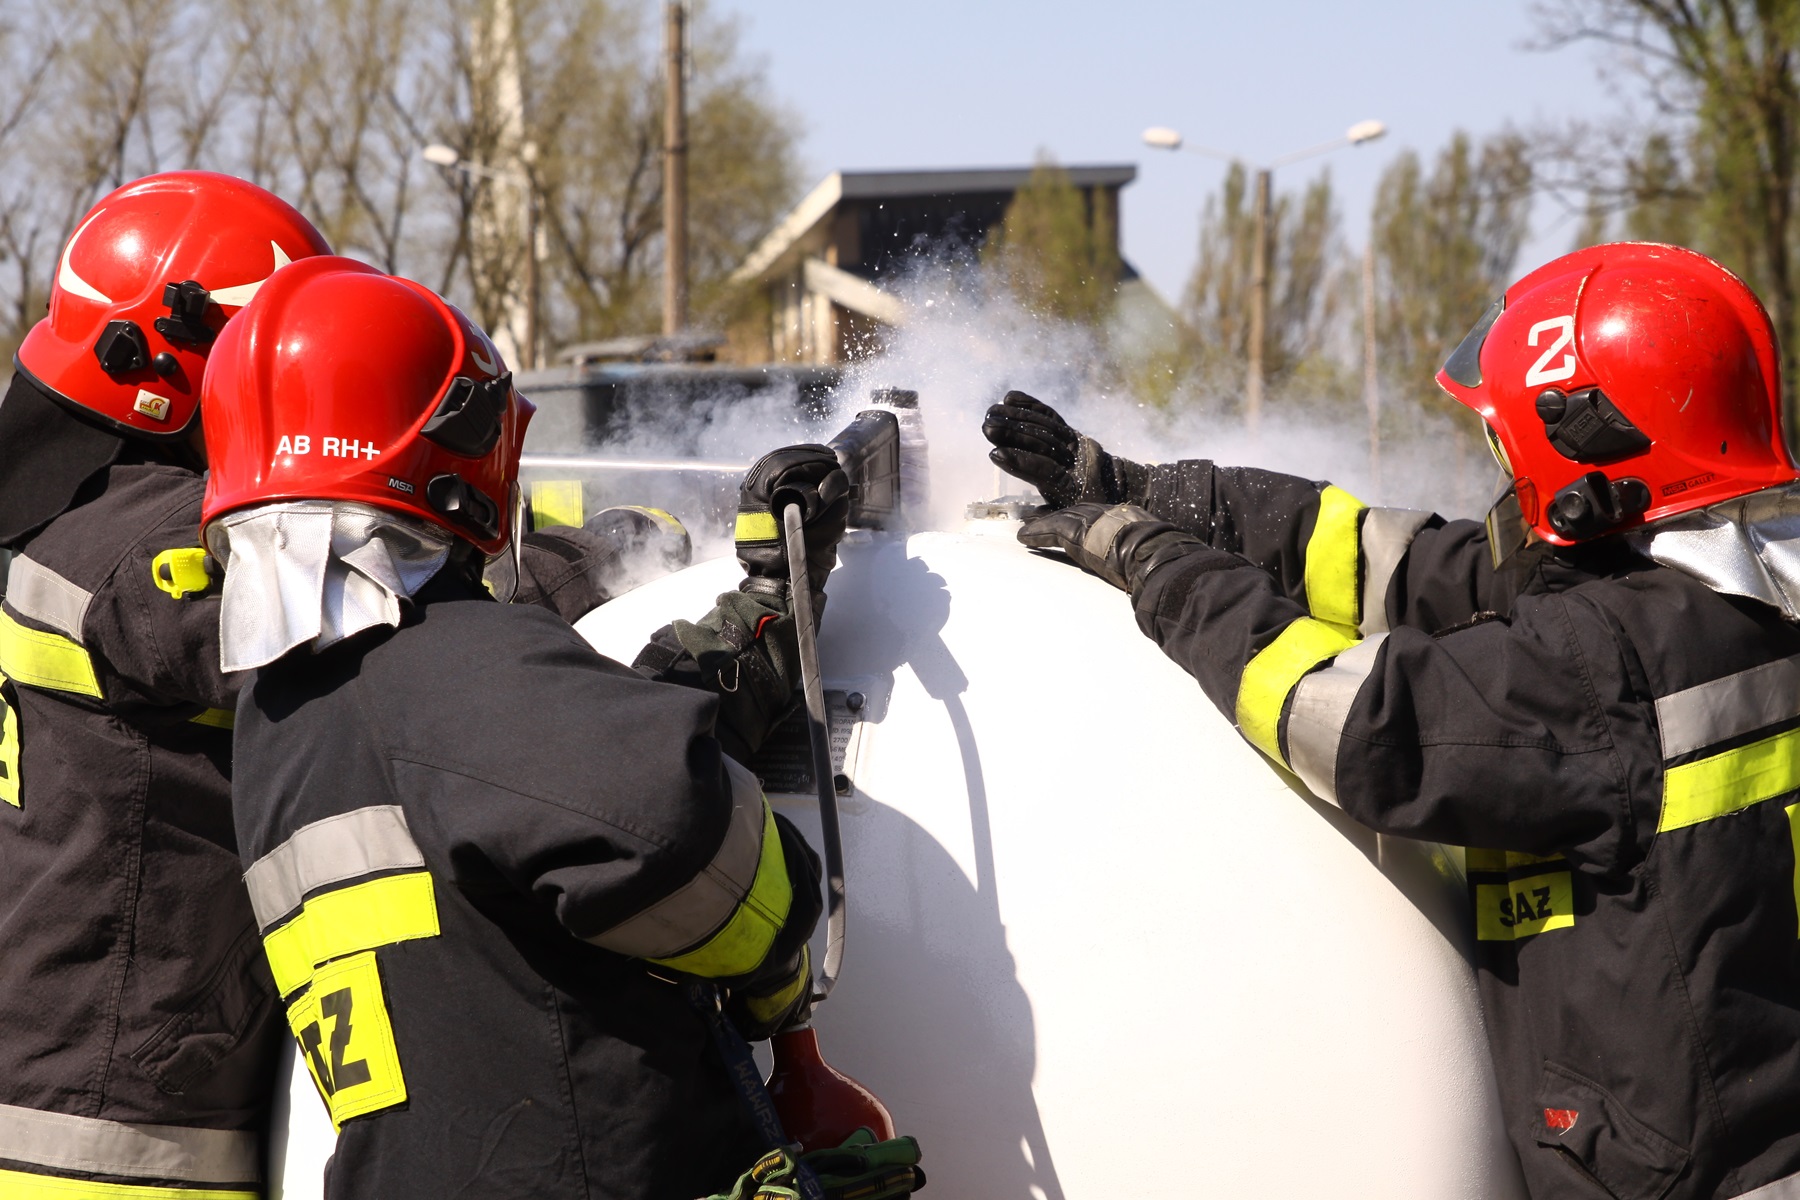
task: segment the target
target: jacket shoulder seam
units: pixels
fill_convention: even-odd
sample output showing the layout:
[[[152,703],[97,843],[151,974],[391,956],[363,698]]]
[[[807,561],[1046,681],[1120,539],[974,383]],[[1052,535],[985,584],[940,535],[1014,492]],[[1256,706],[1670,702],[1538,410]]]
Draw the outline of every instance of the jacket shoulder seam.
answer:
[[[572,801],[538,792],[527,792],[491,778],[475,770],[439,761],[429,760],[418,755],[389,750],[382,755],[389,763],[404,763],[449,775],[453,775],[530,800],[551,805],[571,814],[618,831],[659,850],[671,851],[675,848],[667,839],[599,814],[590,807],[581,806]]]

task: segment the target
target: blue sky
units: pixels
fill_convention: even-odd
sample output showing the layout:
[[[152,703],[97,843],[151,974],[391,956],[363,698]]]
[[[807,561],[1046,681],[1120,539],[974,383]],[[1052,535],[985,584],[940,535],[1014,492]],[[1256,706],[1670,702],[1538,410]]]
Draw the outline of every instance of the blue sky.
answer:
[[[1530,0],[1369,0],[1360,4],[1274,0],[1222,3],[1133,0],[915,0],[885,5],[789,0],[715,0],[742,17],[746,49],[764,57],[775,92],[804,120],[803,156],[810,182],[833,169],[1027,164],[1042,147],[1064,162],[1135,162],[1141,173],[1126,191],[1122,225],[1126,255],[1166,296],[1177,299],[1193,263],[1201,202],[1222,177],[1224,165],[1196,155],[1149,150],[1138,139],[1147,125],[1173,125],[1190,140],[1262,161],[1331,138],[1362,118],[1382,118],[1392,130],[1387,139],[1278,172],[1276,186],[1295,185],[1327,163],[1338,187],[1349,241],[1359,246],[1380,169],[1407,146],[1431,155],[1460,127],[1477,133],[1569,117],[1602,118],[1619,111],[1630,80],[1604,72],[1601,53],[1581,46],[1544,54],[1524,48],[1537,32]],[[1574,234],[1573,221],[1541,201],[1519,269],[1566,250]]]

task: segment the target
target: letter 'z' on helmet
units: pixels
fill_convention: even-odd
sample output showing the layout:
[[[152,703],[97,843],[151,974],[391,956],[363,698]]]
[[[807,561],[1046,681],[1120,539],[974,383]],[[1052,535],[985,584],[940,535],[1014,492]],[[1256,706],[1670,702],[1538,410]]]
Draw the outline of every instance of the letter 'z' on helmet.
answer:
[[[83,217],[63,249],[51,284],[48,316],[31,329],[16,354],[17,367],[92,422],[115,432],[156,440],[181,438],[198,408],[204,367],[219,331],[277,269],[291,261],[331,252],[324,238],[300,213],[271,193],[242,179],[209,172],[185,171],[153,175],[123,186],[102,199]]]
[[[1725,267],[1691,250],[1651,243],[1620,243],[1591,247],[1553,260],[1514,284],[1451,355],[1436,378],[1445,391],[1484,417],[1514,484],[1489,517],[1496,561],[1530,532],[1555,545],[1567,545],[1795,480],[1797,473],[1782,436],[1779,358],[1769,317],[1751,290]]]
[[[321,256],[283,269],[226,327],[213,351],[201,401],[211,467],[203,503],[202,528],[235,509],[285,500],[353,501],[423,518],[494,556],[510,539],[519,455],[533,406],[513,390],[511,374],[491,341],[464,314],[423,286],[348,259]]]

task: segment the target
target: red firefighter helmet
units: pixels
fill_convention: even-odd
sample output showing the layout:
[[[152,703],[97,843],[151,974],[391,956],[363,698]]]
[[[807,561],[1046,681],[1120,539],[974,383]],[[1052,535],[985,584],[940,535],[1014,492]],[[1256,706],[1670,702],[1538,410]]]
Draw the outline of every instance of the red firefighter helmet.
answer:
[[[1516,520],[1549,543],[1567,545],[1797,479],[1781,428],[1781,386],[1775,337],[1766,312],[1746,284],[1713,260],[1687,249],[1651,243],[1618,243],[1584,249],[1543,265],[1510,288],[1448,359],[1436,379],[1452,396],[1481,414],[1515,484],[1501,504],[1517,508]]]
[[[513,390],[510,373],[492,342],[465,315],[423,286],[338,257],[317,257],[284,269],[228,324],[215,345],[203,390],[202,407],[211,467],[203,503],[202,527],[234,509],[284,500],[315,499],[359,502],[423,518],[496,555],[509,541],[519,453],[533,406]]]
[[[150,176],[121,187],[100,201],[83,218],[64,247],[50,291],[49,315],[34,326],[17,351],[17,366],[47,390],[114,431],[156,439],[182,436],[199,405],[202,375],[217,332],[275,270],[290,261],[331,252],[324,238],[299,212],[265,189],[229,175],[183,170]]]

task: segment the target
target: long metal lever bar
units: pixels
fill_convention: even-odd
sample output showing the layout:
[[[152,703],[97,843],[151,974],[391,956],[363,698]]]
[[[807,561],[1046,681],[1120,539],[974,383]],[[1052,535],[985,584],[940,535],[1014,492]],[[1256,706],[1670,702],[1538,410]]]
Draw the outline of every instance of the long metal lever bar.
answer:
[[[827,888],[827,944],[813,999],[815,1005],[828,997],[841,971],[846,927],[846,893],[840,823],[823,688],[819,668],[815,619],[808,577],[802,508],[792,503],[781,510],[790,572],[790,588],[798,642],[803,688],[819,802]]]

